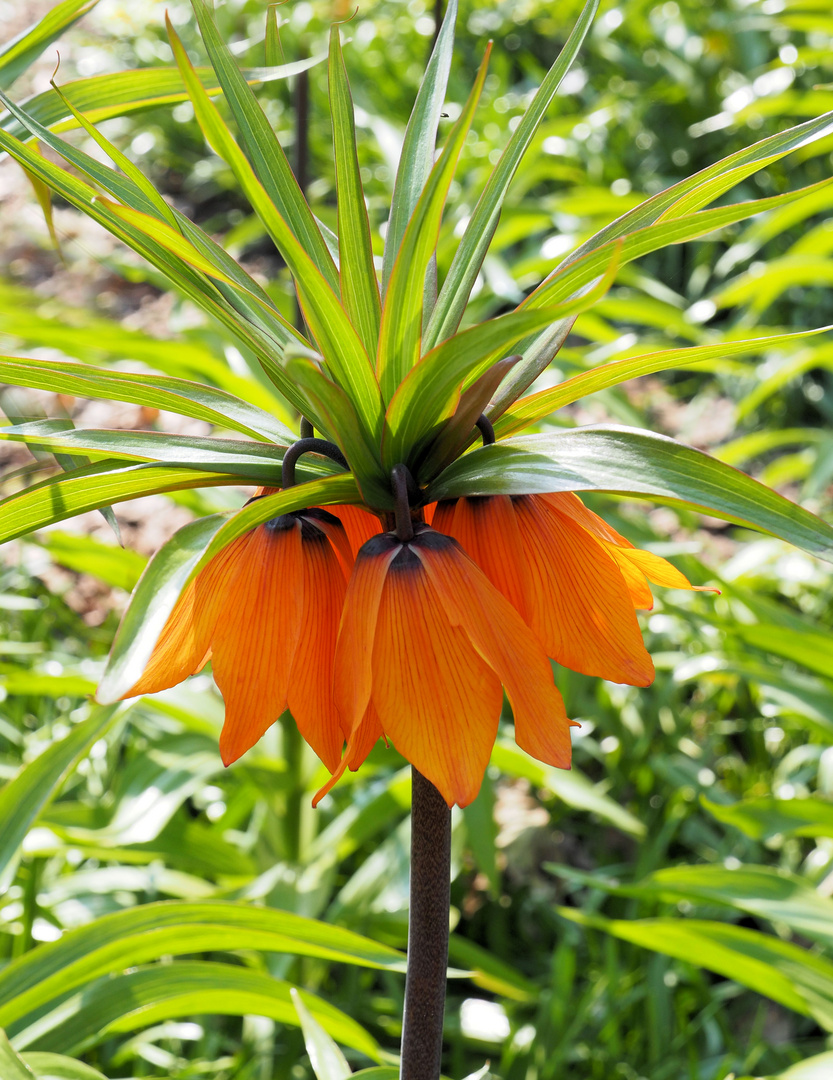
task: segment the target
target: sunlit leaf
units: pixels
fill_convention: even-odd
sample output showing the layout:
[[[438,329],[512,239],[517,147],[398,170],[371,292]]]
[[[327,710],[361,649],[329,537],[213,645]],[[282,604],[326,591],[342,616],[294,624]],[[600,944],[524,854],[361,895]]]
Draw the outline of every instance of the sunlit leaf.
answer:
[[[604,426],[546,434],[511,438],[493,445],[474,449],[445,470],[428,489],[429,500],[466,496],[596,490],[649,499],[673,505],[686,505],[712,515],[770,533],[822,558],[833,561],[833,528],[819,518],[741,472],[704,453],[655,433]]]

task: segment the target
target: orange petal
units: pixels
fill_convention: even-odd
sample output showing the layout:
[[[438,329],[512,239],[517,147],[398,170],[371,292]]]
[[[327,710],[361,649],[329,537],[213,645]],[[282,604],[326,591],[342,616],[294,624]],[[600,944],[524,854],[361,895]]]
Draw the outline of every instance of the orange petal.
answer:
[[[353,558],[364,543],[373,536],[382,532],[382,526],[378,517],[357,506],[344,504],[328,507],[329,511],[340,520],[346,533]]]
[[[653,608],[654,599],[648,582],[636,563],[629,558],[631,551],[637,549],[625,549],[609,543],[605,548],[614,559],[626,583],[635,610],[649,610]]]
[[[313,807],[317,806],[320,801],[335,785],[342,776],[348,766],[352,771],[356,771],[363,763],[377,741],[383,734],[379,720],[375,710],[371,703],[358,727],[349,740],[343,756],[334,773],[324,786],[316,793],[312,801]]]
[[[436,527],[434,524],[435,515],[441,504],[434,502],[426,505],[423,509],[423,515],[426,524]]]
[[[166,623],[142,676],[124,697],[153,693],[175,685],[204,667],[209,655],[211,635],[227,599],[232,596],[235,581],[240,570],[252,534],[245,534],[227,546],[205,566],[186,587]]]
[[[648,579],[656,584],[668,587],[697,591],[705,591],[720,592],[714,588],[693,586],[682,572],[665,559],[649,551],[633,548],[622,553],[627,559],[637,566]]]
[[[426,518],[426,523],[437,531],[447,535],[452,535],[453,522],[457,503],[457,499],[452,500],[446,500],[430,505],[433,509],[430,522]]]
[[[618,546],[629,548],[634,547],[631,543],[614,529],[603,519],[587,508],[578,496],[572,492],[559,492],[539,496],[546,504],[559,513],[570,517],[578,524],[598,538]]]
[[[214,678],[226,702],[225,721],[220,739],[220,752],[226,766],[236,760],[257,741],[286,708],[290,674],[300,632],[304,600],[304,568],[301,547],[301,521],[286,515],[260,526],[252,534],[234,590],[234,601],[226,605],[212,640]]]
[[[570,725],[561,696],[554,684],[551,666],[541,645],[513,606],[490,583],[464,551],[453,540],[448,548],[423,535],[421,544],[415,547],[451,623],[462,628],[478,653],[503,683],[513,710],[517,744],[538,759],[558,767],[569,768],[571,757]]]
[[[461,498],[457,500],[451,527],[436,528],[454,537],[491,582],[525,619],[527,614],[527,596],[529,591],[521,538],[510,496],[496,496],[483,498]]]
[[[570,517],[593,535],[610,545],[608,549],[615,559],[630,588],[635,607],[649,609],[653,606],[653,600],[644,578],[661,585],[690,590],[720,592],[714,588],[692,586],[686,577],[666,560],[652,553],[638,549],[601,518],[587,509],[575,493],[556,493],[543,496],[544,500],[554,509]],[[638,569],[635,574],[630,564],[634,564]]]
[[[343,570],[327,535],[313,526],[307,525],[302,528],[303,597],[304,601],[300,634],[291,670],[288,693],[288,705],[302,735],[331,772],[336,769],[340,761],[343,736],[333,698],[333,659],[346,588]]]
[[[530,495],[515,500],[532,586],[529,622],[548,654],[559,663],[574,670],[614,681],[638,685],[649,685],[654,675],[653,664],[644,646],[625,579],[605,545],[594,538],[571,517],[554,510],[549,502]]]
[[[302,512],[298,515],[320,533],[328,538],[342,570],[346,582],[352,571],[354,556],[348,536],[341,520],[327,510],[315,506]],[[301,534],[305,537],[312,537],[308,527]]]
[[[348,740],[363,720],[370,700],[372,683],[372,659],[378,609],[388,567],[397,552],[399,544],[390,534],[383,534],[368,541],[359,551],[347,589],[336,647],[334,665],[334,697],[344,735]]]
[[[379,608],[373,655],[373,679],[372,698],[385,734],[390,736],[398,751],[437,787],[449,805],[468,805],[477,795],[494,744],[502,703],[501,681],[473,647],[464,629],[451,624],[420,560],[409,546],[403,546],[388,570]]]

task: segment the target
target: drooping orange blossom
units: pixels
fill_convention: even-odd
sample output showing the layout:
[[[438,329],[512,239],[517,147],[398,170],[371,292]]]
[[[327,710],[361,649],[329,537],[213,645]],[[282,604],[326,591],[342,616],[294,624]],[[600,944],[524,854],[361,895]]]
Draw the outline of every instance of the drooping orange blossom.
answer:
[[[142,676],[124,697],[159,691],[202,669],[209,659],[227,709],[219,746],[225,765],[237,760],[289,707],[303,737],[333,775],[314,802],[329,790],[347,767],[356,770],[382,736],[438,788],[449,805],[465,806],[476,797],[495,739],[505,690],[513,711],[516,743],[540,761],[567,769],[571,763],[570,726],[548,659],[577,671],[630,685],[647,686],[655,674],[634,613],[654,604],[648,582],[684,589],[694,589],[682,573],[661,557],[634,547],[570,492],[542,495],[463,498],[428,507],[410,542],[384,532],[376,517],[353,505],[310,510],[279,516],[237,539],[207,564],[186,588],[165,626]]]

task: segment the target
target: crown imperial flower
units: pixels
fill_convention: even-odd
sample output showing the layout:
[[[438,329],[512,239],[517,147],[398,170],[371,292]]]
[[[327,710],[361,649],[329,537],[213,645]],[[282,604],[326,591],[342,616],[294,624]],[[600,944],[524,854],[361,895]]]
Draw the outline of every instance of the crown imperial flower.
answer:
[[[404,542],[392,531],[370,539],[359,551],[347,591],[335,658],[334,696],[349,738],[343,766],[357,767],[379,735],[389,737],[399,751],[440,790],[449,805],[470,803],[478,792],[495,738],[505,689],[513,711],[516,742],[539,759],[566,769],[570,762],[570,724],[543,649],[516,610],[487,579],[456,541],[423,524],[416,524],[412,539]]]

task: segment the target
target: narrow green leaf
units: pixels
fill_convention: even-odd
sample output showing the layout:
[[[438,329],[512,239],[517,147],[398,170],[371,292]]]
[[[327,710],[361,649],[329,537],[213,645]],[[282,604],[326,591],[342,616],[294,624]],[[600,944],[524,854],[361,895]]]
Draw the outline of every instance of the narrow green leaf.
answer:
[[[119,705],[112,705],[106,708],[95,708],[87,719],[76,725],[65,738],[50,744],[40,756],[22,768],[19,773],[0,790],[0,821],[4,822],[0,835],[0,881],[8,881],[8,875],[12,871],[23,839],[38,815],[52,798],[68,774],[94,743],[107,731],[124,707]]]
[[[78,363],[5,356],[0,356],[0,380],[10,384],[95,399],[99,398],[121,401],[164,410],[206,421],[218,427],[235,430],[259,441],[276,441],[289,445],[297,436],[266,411],[223,390],[183,379],[145,372],[133,373],[104,369]]]
[[[386,232],[382,276],[382,296],[386,295],[390,279],[405,231],[420,198],[434,163],[437,132],[445,97],[453,51],[454,33],[458,7],[457,0],[449,0],[443,21],[422,80],[406,130],[392,196],[390,216]]]
[[[567,302],[539,310],[523,309],[486,321],[450,338],[422,357],[402,381],[394,394],[386,414],[386,428],[383,443],[383,462],[388,470],[399,462],[412,463],[443,421],[452,415],[459,401],[463,382],[487,371],[505,349],[541,326],[549,325],[573,313],[590,307],[610,286],[618,268],[618,250],[615,246],[612,259],[596,287],[583,295]]]
[[[166,105],[172,105],[189,100],[177,67],[151,67],[142,69],[121,71],[71,81],[62,87],[62,93],[90,122],[99,123],[104,120]],[[57,133],[78,128],[78,124],[55,89],[42,92],[27,101],[27,113],[34,119]],[[276,67],[244,69],[243,75],[250,86],[292,77],[325,61],[327,57],[326,52]],[[196,73],[209,95],[216,96],[222,92],[215,72],[209,67],[199,67]],[[18,137],[26,131],[11,116],[0,118],[0,125]]]
[[[453,415],[445,423],[430,446],[423,461],[418,464],[416,476],[419,482],[423,483],[437,475],[463,453],[470,444],[477,420],[487,409],[489,403],[506,376],[521,358],[517,353],[496,363],[463,392]]]
[[[154,209],[158,217],[176,229],[176,218],[171,208],[140,168],[100,133],[97,128],[84,117],[64,96],[61,89],[52,81],[53,88],[61,97],[68,111],[83,129],[109,157],[113,162],[142,193]]]
[[[353,103],[341,47],[339,26],[333,25],[330,33],[329,89],[335,162],[339,245],[339,274],[342,302],[362,341],[369,356],[375,355],[378,342],[381,311],[379,291],[373,259],[370,229],[358,161]]]
[[[62,258],[59,239],[55,228],[51,194],[51,188],[37,175],[24,167],[24,172],[31,185],[43,215],[53,245],[58,255]],[[40,153],[39,145],[35,143],[33,149]]]
[[[6,440],[20,442],[32,447],[39,447],[55,452],[82,453],[91,458],[131,460],[166,463],[196,470],[211,470],[254,479],[266,486],[280,485],[281,465],[285,448],[273,444],[196,436],[174,435],[163,432],[82,429],[46,434],[39,434],[41,421],[7,428],[0,427],[0,441]],[[325,463],[320,469],[313,465],[301,470],[309,477],[331,472],[338,468]]]
[[[140,578],[114,639],[106,668],[96,693],[97,700],[105,704],[117,701],[133,687],[146,667],[159,636],[180,595],[210,541],[225,522],[226,515],[216,514],[189,523],[177,531],[153,556]]]
[[[597,915],[589,915],[572,908],[557,908],[563,917],[586,927],[603,930],[617,938],[716,972],[803,1015],[812,1017],[826,1030],[833,1031],[833,964],[802,948],[750,929],[714,922],[686,919],[609,920]]]
[[[144,496],[191,488],[228,485],[260,485],[260,478],[149,463],[129,465],[98,462],[59,476],[46,479],[0,502],[0,543],[34,531],[47,525],[103,506]]]
[[[384,507],[391,496],[388,479],[379,461],[376,447],[370,444],[350,399],[341,388],[329,380],[311,360],[303,357],[290,357],[287,363],[287,372],[302,388],[346,457],[364,499],[369,505]]]
[[[816,795],[803,798],[779,799],[768,797],[752,798],[729,804],[719,804],[702,797],[702,804],[714,817],[725,824],[731,825],[757,840],[767,840],[775,836],[822,837],[833,837],[833,803]]]
[[[833,185],[832,178],[807,187],[765,198],[691,213],[684,216],[665,219],[594,248],[578,258],[570,258],[555,269],[521,306],[528,307],[544,306],[563,299],[593,280],[608,267],[614,244],[620,244],[620,259],[622,265],[660,248],[704,236],[715,230],[800,199],[809,193]]]
[[[650,499],[672,505],[687,505],[712,515],[774,535],[828,561],[833,561],[833,528],[814,515],[741,472],[699,451],[657,434],[632,429],[601,426],[535,436],[522,436],[470,451],[447,468],[427,490],[428,500],[465,496],[597,490]]]
[[[674,905],[684,901],[725,907],[787,927],[794,933],[819,942],[828,948],[833,942],[833,901],[816,890],[806,879],[775,867],[745,864],[731,869],[721,865],[683,865],[664,867],[637,882],[624,884],[599,874],[580,871],[572,867],[547,864],[549,871],[571,881],[615,895],[651,902]]]
[[[687,200],[685,207],[687,212],[708,204],[752,174],[792,152],[826,135],[833,127],[833,111],[822,116],[788,129],[733,154],[649,198],[596,233],[568,256],[558,271],[612,240],[645,228],[656,222],[676,204],[679,217],[683,197]],[[528,387],[549,364],[569,332],[572,323],[566,319],[558,331],[542,331],[524,347],[524,358],[496,399],[493,414],[498,416]]]
[[[108,1080],[103,1074],[90,1066],[63,1055],[33,1052],[22,1055],[22,1058],[32,1071],[37,1080]]]
[[[316,1080],[347,1080],[352,1074],[350,1067],[336,1043],[309,1011],[297,989],[293,987],[291,991],[291,997],[299,1018],[306,1048]]]
[[[587,0],[569,37],[511,136],[479,199],[454,256],[424,336],[423,348],[429,350],[448,338],[456,331],[497,226],[503,202],[512,180],[565,75],[571,67],[598,9],[599,0]]]
[[[166,274],[182,292],[228,327],[243,344],[251,348],[262,362],[265,356],[279,359],[283,344],[299,340],[297,334],[281,324],[279,315],[266,296],[258,287],[251,288],[239,267],[230,273],[228,265],[220,257],[215,260],[217,268],[214,281],[209,280],[126,220],[130,208],[123,208],[121,216],[110,209],[114,204],[102,199],[95,190],[64,169],[34,153],[30,147],[0,131],[0,143],[14,158],[37,174],[72,205],[88,215]],[[259,309],[261,316],[273,320],[268,333],[262,333],[251,318],[242,318],[222,294],[223,280],[235,282],[230,288]],[[194,233],[200,233],[194,226],[187,227],[179,217],[178,222],[187,235],[186,239],[169,230],[174,244],[197,253],[197,258],[205,258],[205,249],[200,250]],[[280,388],[290,402],[303,411],[304,403],[287,379]],[[68,146],[65,155],[74,165],[88,156]],[[152,229],[162,230],[165,226],[154,217],[138,218],[142,224],[149,223]],[[98,172],[109,172],[115,178],[117,174],[98,163]],[[47,131],[43,136],[45,140],[61,144]],[[205,247],[211,251],[210,241],[205,237]],[[225,260],[235,265],[226,255]]]
[[[424,295],[423,288],[427,267],[437,242],[445,199],[483,88],[491,49],[489,45],[470,96],[426,182],[425,186],[406,228],[391,276],[383,307],[377,358],[377,370],[384,400],[389,402],[398,386],[419,359]]]
[[[676,903],[681,899],[720,904],[756,917],[787,926],[796,934],[818,941],[828,948],[833,946],[833,900],[817,891],[806,879],[774,867],[745,864],[732,870],[718,865],[664,867],[634,885],[630,894],[656,897],[664,902]]]
[[[313,506],[328,506],[344,504],[355,504],[361,502],[360,492],[352,474],[343,472],[324,479],[301,483],[290,489],[263,497],[245,507],[226,521],[210,543],[197,569],[239,536],[276,516]]]
[[[265,56],[267,66],[276,66],[284,62],[284,53],[280,35],[278,15],[278,4],[272,3],[267,6],[266,17],[265,42]]]
[[[30,27],[0,49],[0,90],[9,87],[21,73],[33,63],[53,41],[57,40],[66,30],[90,11],[97,4],[98,0],[62,0],[37,23]]]
[[[191,0],[204,43],[230,109],[237,124],[244,149],[268,197],[291,231],[299,245],[333,290],[338,288],[338,279],[335,266],[313,215],[300,189],[278,138],[259,104],[251,87],[237,65],[215,23],[211,9],[205,0]],[[182,72],[181,58],[177,57],[178,66]],[[189,84],[183,70],[184,81]],[[177,49],[172,39],[175,55]]]
[[[36,1080],[34,1073],[15,1052],[4,1031],[0,1030],[0,1075],[5,1080]]]
[[[302,412],[305,404],[277,363],[287,342],[306,342],[279,313],[270,298],[227,253],[178,212],[174,211],[180,234],[156,218],[154,206],[132,182],[70,144],[64,143],[0,94],[0,99],[36,136],[126,204],[121,215],[112,211],[113,204],[101,198],[97,191],[54,163],[45,160],[24,144],[0,130],[0,142],[16,160],[35,173],[74,206],[94,219],[166,274],[181,291],[225,325],[245,346],[250,347],[287,400]],[[209,278],[193,268],[191,263],[175,255],[158,239],[169,240],[174,249],[195,254],[197,261],[216,268]],[[131,212],[137,215],[132,224],[125,219]]]
[[[34,1045],[39,1049],[76,1053],[99,1043],[110,1036],[178,1017],[209,1014],[242,1016],[252,1014],[265,1016],[282,1023],[298,1026],[299,1022],[290,994],[290,984],[244,967],[218,963],[180,962],[140,968],[102,980],[62,1003],[53,1013],[44,1016],[13,1036],[13,1045],[20,1050]],[[340,1010],[306,991],[300,991],[304,1004],[326,1031],[340,1042],[378,1062],[380,1055],[376,1042],[362,1027]]]
[[[661,370],[684,367],[717,358],[753,355],[831,330],[831,326],[818,329],[737,341],[725,341],[710,345],[687,347],[646,354],[618,361],[583,372],[556,386],[519,400],[495,423],[497,437],[503,438],[543,419],[551,413],[588,395],[637,377]]]
[[[334,379],[351,398],[366,429],[376,440],[380,439],[383,413],[379,388],[368,356],[357,333],[328,282],[315,265],[272,202],[196,77],[186,53],[173,28],[169,23],[169,36],[200,125],[209,143],[230,166],[249,200],[277,245],[297,283],[299,299],[307,321]]]
[[[167,956],[191,955],[207,952],[233,952],[244,949],[309,956],[335,962],[402,972],[403,954],[346,929],[285,911],[242,902],[214,901],[161,901],[114,912],[65,933],[62,938],[17,958],[0,971],[0,1015],[3,1025],[21,1027],[60,996],[105,976]]]

